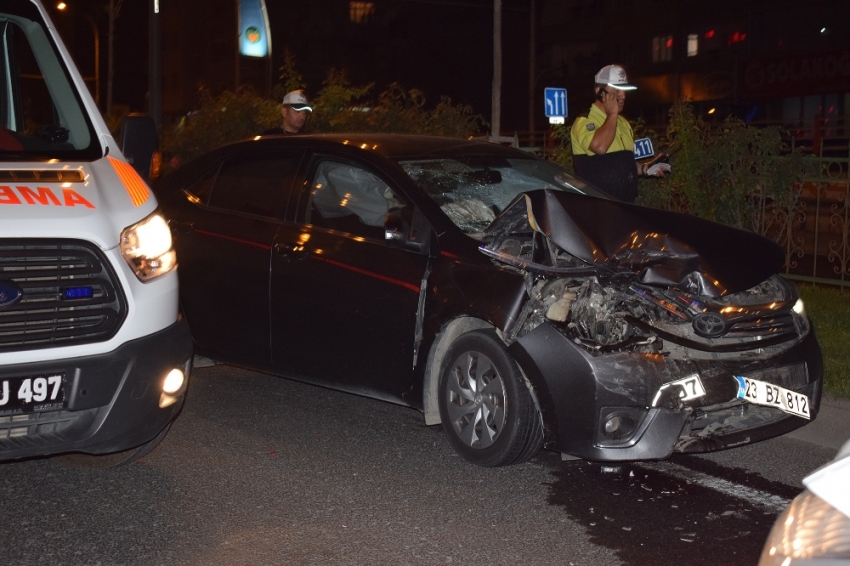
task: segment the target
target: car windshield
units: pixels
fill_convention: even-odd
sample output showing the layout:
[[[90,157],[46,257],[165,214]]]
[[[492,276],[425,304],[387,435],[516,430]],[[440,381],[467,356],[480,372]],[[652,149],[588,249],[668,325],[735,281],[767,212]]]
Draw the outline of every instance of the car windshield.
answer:
[[[92,126],[71,79],[70,74],[58,53],[57,47],[37,9],[31,2],[20,0],[7,0],[0,8],[0,126],[0,161],[48,159],[94,159],[100,156],[100,147]]]
[[[527,191],[546,188],[604,197],[601,192],[572,176],[556,165],[533,157],[521,155],[517,157],[510,157],[487,155],[480,156],[403,158],[399,163],[406,173],[440,205],[442,209],[457,226],[467,233],[482,232],[508,204],[519,194]]]

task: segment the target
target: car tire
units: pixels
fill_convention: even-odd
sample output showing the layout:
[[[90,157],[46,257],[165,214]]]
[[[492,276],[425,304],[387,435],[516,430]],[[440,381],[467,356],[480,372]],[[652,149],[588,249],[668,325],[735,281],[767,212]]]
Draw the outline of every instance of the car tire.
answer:
[[[471,462],[484,467],[502,466],[521,463],[530,459],[540,450],[543,440],[542,421],[538,407],[520,368],[494,330],[477,330],[461,335],[448,349],[443,366],[439,389],[439,405],[442,424],[450,443],[456,452]]]
[[[124,451],[101,455],[80,453],[73,453],[55,456],[51,459],[67,468],[84,469],[106,469],[130,464],[142,458],[151,452],[161,441],[169,431],[172,423],[169,423],[156,437],[140,446]]]

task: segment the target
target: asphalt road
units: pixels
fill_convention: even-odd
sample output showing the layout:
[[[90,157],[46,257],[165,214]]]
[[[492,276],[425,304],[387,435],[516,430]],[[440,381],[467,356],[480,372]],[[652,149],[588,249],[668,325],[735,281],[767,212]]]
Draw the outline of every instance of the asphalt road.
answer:
[[[768,531],[780,509],[802,489],[801,478],[833,457],[835,450],[792,438],[781,438],[704,457],[675,457],[665,463],[613,466],[562,460],[558,454],[545,451],[528,464],[498,469],[479,469],[453,454],[440,427],[427,427],[414,410],[227,366],[195,369],[185,410],[159,448],[137,463],[111,470],[69,470],[51,459],[0,464],[0,556],[4,564],[185,564],[189,565],[280,564],[574,564],[578,565],[755,564]]]

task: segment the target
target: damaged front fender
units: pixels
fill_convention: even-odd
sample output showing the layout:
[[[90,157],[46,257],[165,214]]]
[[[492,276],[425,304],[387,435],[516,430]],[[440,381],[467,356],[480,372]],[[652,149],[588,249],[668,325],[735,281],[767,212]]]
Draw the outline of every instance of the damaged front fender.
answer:
[[[747,375],[806,394],[811,401],[812,417],[816,416],[820,401],[822,380],[822,359],[815,335],[811,333],[788,349],[760,358],[719,360],[699,359],[675,359],[661,354],[630,352],[612,352],[597,356],[577,344],[552,324],[544,322],[511,344],[509,349],[537,391],[543,416],[547,447],[590,460],[612,461],[664,459],[674,452],[706,452],[754,442],[779,435],[804,425],[809,421],[772,408],[753,405],[736,398],[735,375]],[[665,397],[658,392],[668,391],[670,385],[695,375],[699,376],[706,391],[698,397],[683,402],[678,396]]]
[[[639,460],[668,458],[691,412],[689,408],[678,410],[650,407],[652,397],[664,382],[672,380],[662,356],[648,354],[614,353],[603,356],[594,356],[568,339],[550,324],[544,323],[512,344],[509,349],[536,389],[541,390],[541,409],[543,413],[547,447],[590,460]],[[601,438],[606,421],[616,419],[634,421],[634,428],[624,437]]]

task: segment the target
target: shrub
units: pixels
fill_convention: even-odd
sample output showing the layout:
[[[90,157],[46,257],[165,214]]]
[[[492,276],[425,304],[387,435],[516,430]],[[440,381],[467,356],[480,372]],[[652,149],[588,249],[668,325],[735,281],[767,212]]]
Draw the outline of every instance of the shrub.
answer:
[[[313,112],[307,124],[307,132],[372,132],[428,134],[456,137],[464,137],[485,130],[487,123],[467,105],[453,104],[449,98],[443,97],[433,110],[426,110],[424,94],[415,89],[407,90],[397,84],[392,84],[373,101],[369,96],[375,85],[356,86],[351,84],[344,70],[331,69],[321,89],[313,100]],[[275,87],[271,99],[263,98],[247,87],[236,92],[226,91],[215,97],[203,88],[200,92],[198,108],[183,118],[173,127],[163,129],[161,140],[166,171],[222,145],[256,135],[280,123],[280,101],[285,91],[304,86],[301,76],[294,68],[294,60],[289,53],[281,70],[281,79],[286,82]]]
[[[397,83],[390,84],[378,97],[377,101],[368,98],[375,85],[352,86],[345,71],[331,70],[328,75],[314,101],[314,115],[308,124],[309,132],[371,132],[427,134],[456,137],[465,137],[483,130],[487,124],[480,115],[475,114],[469,105],[454,105],[449,98],[443,97],[433,110],[426,110],[424,94],[416,89],[407,90]]]
[[[782,141],[782,130],[777,127],[760,128],[751,126],[730,115],[718,126],[712,127],[694,115],[693,108],[687,100],[680,100],[671,107],[666,141],[669,146],[671,173],[662,179],[641,179],[637,203],[660,208],[679,210],[736,227],[749,229],[762,234],[782,229],[780,225],[798,206],[800,178],[812,172],[813,165],[796,152],[788,152]]]
[[[248,138],[277,125],[281,120],[279,103],[260,96],[247,87],[234,92],[226,91],[217,96],[213,96],[207,91],[202,89],[199,94],[199,104],[197,109],[169,128],[164,127],[161,136],[161,142],[166,168],[173,167],[232,141]]]

